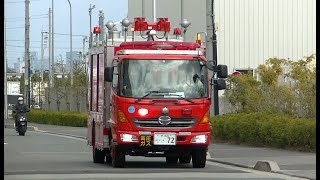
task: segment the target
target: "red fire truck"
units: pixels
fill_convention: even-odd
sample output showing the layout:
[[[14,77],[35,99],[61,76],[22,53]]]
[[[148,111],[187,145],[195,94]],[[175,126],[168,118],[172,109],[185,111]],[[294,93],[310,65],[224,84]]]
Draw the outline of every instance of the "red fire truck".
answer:
[[[210,124],[211,86],[215,80],[219,89],[225,89],[225,82],[223,78],[227,78],[227,67],[223,65],[215,66],[206,60],[203,48],[196,42],[181,42],[173,41],[168,38],[163,41],[155,41],[156,32],[170,33],[170,22],[165,18],[159,18],[157,23],[147,23],[144,18],[135,18],[132,31],[139,32],[147,32],[148,40],[140,41],[123,42],[119,45],[109,45],[105,43],[101,45],[96,45],[89,49],[88,96],[88,123],[87,134],[88,144],[92,146],[94,164],[108,162],[115,167],[125,167],[125,156],[165,157],[167,163],[173,164],[178,163],[190,163],[192,158],[192,164],[194,168],[205,168],[208,146],[210,142]],[[208,76],[213,69],[217,74],[218,80]]]

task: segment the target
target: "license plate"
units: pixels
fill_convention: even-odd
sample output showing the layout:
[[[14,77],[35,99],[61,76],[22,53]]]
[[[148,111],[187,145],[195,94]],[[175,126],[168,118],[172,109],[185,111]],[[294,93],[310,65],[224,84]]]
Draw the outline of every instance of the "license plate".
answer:
[[[154,145],[176,145],[176,134],[174,133],[154,133]]]

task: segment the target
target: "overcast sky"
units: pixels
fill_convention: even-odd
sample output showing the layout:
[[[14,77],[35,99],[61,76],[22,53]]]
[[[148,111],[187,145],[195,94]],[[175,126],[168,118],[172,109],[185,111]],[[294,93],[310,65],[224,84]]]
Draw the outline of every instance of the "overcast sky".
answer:
[[[98,23],[98,18],[99,10],[103,10],[105,17],[105,23],[109,20],[119,21],[120,20],[127,16],[128,8],[128,0],[70,0],[72,7],[72,27],[74,35],[89,35],[89,14],[88,9],[91,3],[96,6],[92,13],[92,26],[97,25]],[[8,66],[13,68],[13,63],[17,62],[17,58],[22,58],[24,53],[24,28],[25,22],[24,18],[25,14],[25,5],[24,0],[5,0],[6,29],[7,45],[7,52]],[[37,51],[40,59],[41,47],[41,31],[48,31],[48,12],[50,7],[52,7],[52,0],[30,0],[30,8],[29,12],[30,16],[30,51]],[[54,0],[54,33],[69,34],[69,5],[68,0]],[[66,52],[69,51],[70,45],[69,36],[61,35],[55,35],[54,39],[55,43],[55,57],[57,57],[61,54],[64,60]],[[73,36],[73,51],[82,51],[82,37],[78,36]],[[45,51],[45,56],[49,55],[47,48]]]

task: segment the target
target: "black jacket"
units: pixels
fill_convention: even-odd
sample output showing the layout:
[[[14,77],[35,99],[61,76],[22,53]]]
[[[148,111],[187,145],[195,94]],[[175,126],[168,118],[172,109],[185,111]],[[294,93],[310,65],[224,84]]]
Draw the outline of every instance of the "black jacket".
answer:
[[[20,113],[20,111],[27,112],[29,109],[27,105],[25,104],[21,104],[17,103],[14,108],[14,110],[16,113]]]

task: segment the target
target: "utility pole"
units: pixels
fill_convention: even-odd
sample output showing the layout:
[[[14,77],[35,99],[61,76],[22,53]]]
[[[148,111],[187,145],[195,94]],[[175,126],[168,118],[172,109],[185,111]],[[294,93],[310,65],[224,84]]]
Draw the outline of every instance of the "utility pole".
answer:
[[[215,69],[217,68],[217,44],[215,28],[215,24],[214,5],[214,0],[206,0],[207,6],[206,5],[207,9],[207,19],[206,17],[207,23],[207,30],[206,49],[206,56],[207,60],[213,61],[213,63],[215,67]],[[219,115],[219,96],[218,92],[217,85],[215,82],[213,85],[213,93],[211,97],[213,97],[214,105],[214,115]],[[217,75],[216,70],[215,71],[213,75],[213,78],[217,78]],[[214,82],[212,79],[211,84]],[[209,110],[212,111],[212,109]]]
[[[54,49],[55,51],[54,46],[54,0],[52,0],[52,27],[51,25],[52,31],[52,42],[51,40],[52,46],[52,55],[51,53],[52,57],[51,59],[52,63],[52,68],[51,66],[52,71],[51,75],[52,87],[54,87],[54,74],[53,70],[55,61],[54,58],[55,57],[54,54]]]
[[[104,39],[105,41],[104,36],[105,35],[104,28],[105,30],[104,25],[104,14],[102,10],[99,10],[99,24],[101,32],[99,35],[99,41],[103,43],[104,45]]]
[[[90,49],[92,46],[92,40],[93,36],[92,38],[92,32],[91,27],[92,29],[91,18],[92,11],[95,7],[95,5],[90,4],[89,10],[90,24],[89,30],[90,32],[89,47]]]
[[[5,95],[4,99],[5,103],[4,101],[5,109],[5,120],[9,119],[8,118],[8,107],[7,90],[7,67],[6,50],[6,27],[5,12],[4,13],[4,76],[5,74],[4,79],[4,97]],[[5,8],[4,9],[5,11]]]
[[[70,0],[68,0],[70,11],[70,62],[71,64],[70,68],[71,74],[70,72],[71,76],[70,74],[71,78],[71,88],[73,85],[73,60],[72,45],[72,8]]]
[[[29,32],[30,34],[29,30],[30,26],[29,21],[29,5],[30,1],[29,0],[25,0],[25,77],[25,102],[30,108],[30,81],[29,83],[30,77],[29,79],[30,73],[30,56],[29,47],[30,43]]]
[[[49,8],[49,43],[48,41],[49,45],[49,61],[48,59],[49,63],[49,80],[48,87],[50,88],[52,84],[51,85],[52,81],[51,79],[52,79],[51,73],[52,74],[51,62],[52,58],[52,33],[51,29],[52,31],[51,24],[51,8]]]
[[[44,38],[43,33],[45,32],[41,32],[41,85],[43,82],[43,63],[44,49],[43,40]]]
[[[85,63],[85,72],[86,70],[86,65],[85,52],[85,44],[87,37],[86,35],[83,39],[83,45],[82,58],[82,62]]]
[[[44,50],[46,47],[46,45],[47,41],[44,42],[44,39],[47,39],[47,32],[41,32],[41,81],[40,85],[39,98],[39,105],[40,103],[40,93],[43,88],[44,88],[43,86],[44,70],[43,64],[44,60]]]
[[[153,22],[156,23],[156,18],[157,20],[156,13],[156,0],[153,0],[152,3],[153,17]]]
[[[51,75],[52,71],[51,66],[51,61],[52,55],[51,57],[52,49],[52,45],[51,40],[52,36],[50,35],[52,35],[51,22],[51,8],[49,8],[49,31],[48,40],[49,48],[48,46],[49,53],[48,57],[49,65],[49,69],[48,67],[49,72],[49,76],[47,77],[49,77],[48,86],[48,97],[47,101],[48,105],[47,109],[50,110],[50,96],[51,80]]]

